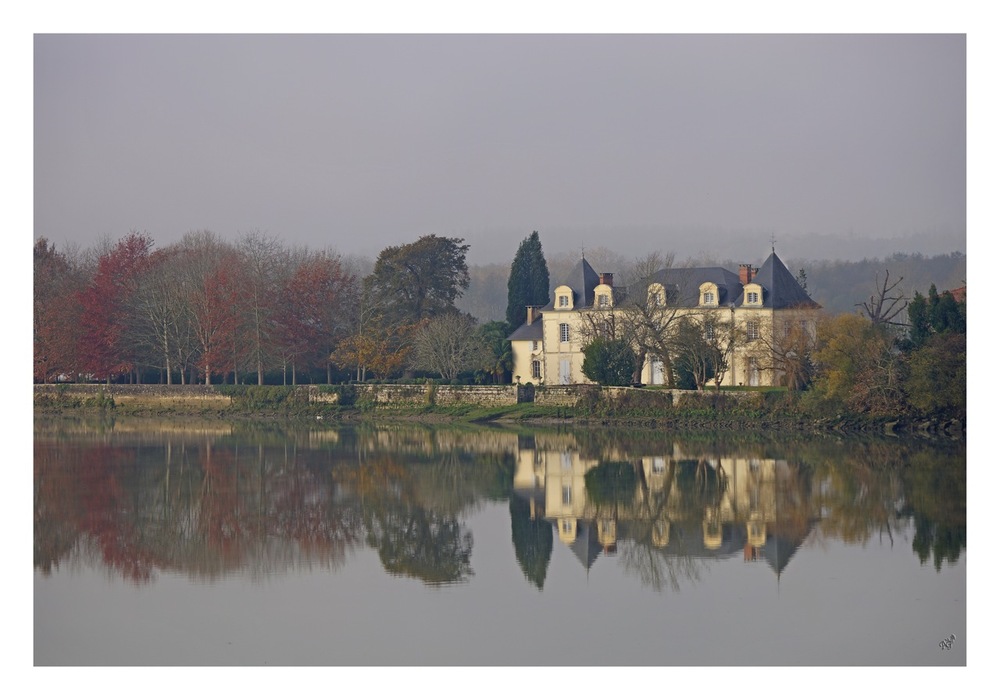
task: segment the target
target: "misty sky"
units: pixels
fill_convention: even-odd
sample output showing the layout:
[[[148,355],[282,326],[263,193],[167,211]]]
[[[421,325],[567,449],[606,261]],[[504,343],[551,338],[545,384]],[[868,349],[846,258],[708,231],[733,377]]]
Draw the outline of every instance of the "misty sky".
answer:
[[[160,247],[192,230],[210,229],[230,239],[257,228],[290,243],[373,256],[382,248],[430,233],[467,238],[472,262],[510,260],[521,238],[538,229],[547,252],[606,245],[640,253],[650,250],[716,251],[728,240],[752,239],[758,253],[804,235],[894,238],[917,235],[964,245],[966,229],[966,39],[957,35],[288,35],[36,35],[34,42],[34,235],[85,246],[135,230],[148,231]]]

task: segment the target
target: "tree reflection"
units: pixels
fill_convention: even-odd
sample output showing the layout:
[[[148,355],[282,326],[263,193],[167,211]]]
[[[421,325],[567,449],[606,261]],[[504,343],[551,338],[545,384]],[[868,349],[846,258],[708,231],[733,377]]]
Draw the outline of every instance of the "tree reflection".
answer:
[[[526,579],[542,591],[553,549],[553,538],[552,525],[543,519],[531,517],[531,509],[529,503],[516,496],[511,496],[509,502],[512,538],[516,559]]]
[[[268,576],[303,564],[339,567],[354,548],[373,547],[387,572],[433,585],[467,582],[472,576],[473,534],[464,519],[488,502],[508,502],[515,559],[530,586],[543,590],[554,548],[566,546],[588,568],[600,554],[615,554],[624,569],[655,590],[677,590],[682,580],[696,580],[710,560],[743,555],[747,561],[765,561],[779,574],[802,544],[829,538],[862,545],[880,537],[892,546],[909,539],[915,556],[936,568],[958,561],[966,545],[964,446],[944,450],[914,443],[874,439],[854,442],[807,439],[785,442],[758,436],[671,436],[662,432],[539,432],[529,437],[508,432],[371,426],[308,429],[245,425],[186,432],[164,423],[155,431],[131,431],[122,425],[102,425],[93,431],[78,423],[53,425],[37,425],[34,455],[34,566],[46,575],[68,560],[94,560],[128,580],[143,584],[165,569],[210,578],[241,570]]]
[[[457,583],[466,581],[473,573],[470,563],[473,540],[471,533],[455,519],[426,510],[420,506],[398,501],[365,511],[368,528],[368,543],[377,550],[387,572],[397,575],[412,577],[431,584]]]

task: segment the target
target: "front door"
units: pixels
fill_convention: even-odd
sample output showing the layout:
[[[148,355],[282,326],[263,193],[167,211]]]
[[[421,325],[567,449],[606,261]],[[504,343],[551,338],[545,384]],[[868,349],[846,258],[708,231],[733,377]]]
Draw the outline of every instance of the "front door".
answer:
[[[560,380],[560,384],[566,385],[570,384],[571,379],[570,360],[568,359],[560,359],[560,371],[559,376]]]
[[[759,371],[756,358],[749,358],[748,367],[748,386],[755,387],[759,386]]]
[[[661,359],[654,357],[651,364],[651,377],[650,384],[655,385],[662,385],[664,381],[663,371],[664,367]]]

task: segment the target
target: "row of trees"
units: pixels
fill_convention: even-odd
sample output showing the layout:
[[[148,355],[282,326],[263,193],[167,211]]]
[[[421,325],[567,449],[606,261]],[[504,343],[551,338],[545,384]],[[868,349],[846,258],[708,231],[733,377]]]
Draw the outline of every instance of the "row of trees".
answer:
[[[461,239],[427,235],[412,243],[384,248],[369,274],[362,277],[334,252],[284,248],[275,238],[258,231],[247,233],[234,245],[209,232],[190,232],[179,243],[157,250],[150,235],[133,231],[116,242],[104,242],[97,249],[71,255],[39,237],[34,246],[34,377],[36,382],[89,380],[172,383],[274,381],[280,372],[281,382],[383,379],[422,372],[453,380],[463,373],[481,382],[509,380],[511,357],[507,336],[516,324],[494,321],[481,325],[471,315],[460,312],[455,303],[470,284],[466,255],[470,247]],[[545,304],[548,298],[548,273],[536,231],[522,243],[511,270],[509,313],[513,319],[528,303]]]

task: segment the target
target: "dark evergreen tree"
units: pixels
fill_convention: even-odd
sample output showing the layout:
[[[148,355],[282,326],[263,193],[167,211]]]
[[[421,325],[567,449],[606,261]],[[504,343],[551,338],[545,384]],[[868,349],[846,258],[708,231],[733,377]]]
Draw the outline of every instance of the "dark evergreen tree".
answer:
[[[946,291],[938,296],[937,302],[930,310],[930,322],[933,329],[936,333],[965,333],[965,321],[963,311],[950,292]]]
[[[931,332],[928,303],[926,298],[918,292],[915,293],[907,308],[910,326],[909,334],[912,345],[916,348],[922,347],[926,342],[930,336]]]
[[[547,264],[543,254],[538,232],[534,232],[522,241],[514,257],[508,281],[508,302],[506,314],[506,320],[512,330],[517,328],[525,322],[526,306],[543,306],[549,302],[549,274]]]

